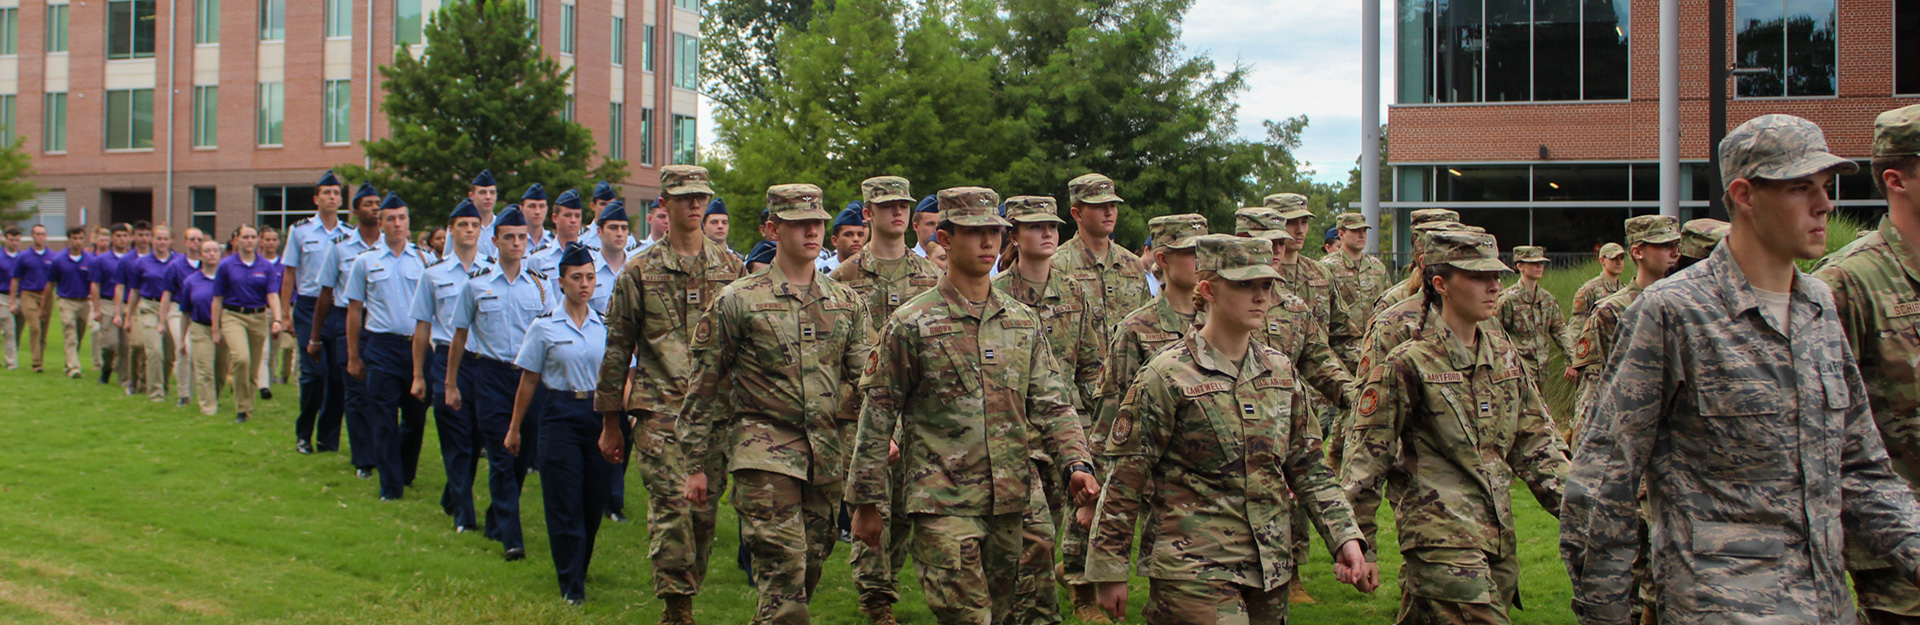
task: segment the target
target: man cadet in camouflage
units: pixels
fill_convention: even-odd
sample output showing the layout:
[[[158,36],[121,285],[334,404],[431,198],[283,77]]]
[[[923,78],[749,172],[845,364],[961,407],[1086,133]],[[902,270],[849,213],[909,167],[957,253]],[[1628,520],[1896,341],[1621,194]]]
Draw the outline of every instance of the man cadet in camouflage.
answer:
[[[1119,206],[1126,202],[1116,194],[1113,180],[1103,175],[1089,173],[1069,181],[1070,213],[1078,227],[1074,238],[1060,245],[1054,261],[1054,267],[1079,282],[1091,299],[1100,327],[1109,328],[1150,298],[1148,285],[1138,257],[1123,247],[1114,244],[1110,237],[1114,232]]]
[[[1387,308],[1408,298],[1418,296],[1420,288],[1419,277],[1422,271],[1421,246],[1417,241],[1412,246],[1412,251],[1408,277],[1379,293],[1373,303],[1369,320]],[[1418,239],[1420,231],[1434,229],[1429,224],[1442,222],[1458,224],[1460,215],[1455,211],[1444,209],[1417,209],[1409,213],[1409,228],[1414,234],[1414,238]]]
[[[1920,508],[1906,482],[1894,471],[1873,420],[1868,393],[1827,284],[1797,271],[1794,260],[1817,258],[1824,250],[1832,180],[1858,166],[1829,152],[1819,127],[1798,117],[1766,114],[1735,127],[1718,147],[1732,231],[1707,260],[1647,288],[1624,316],[1608,376],[1579,441],[1562,513],[1561,550],[1572,583],[1574,613],[1585,625],[1630,623],[1628,596],[1640,520],[1636,494],[1644,487],[1652,561],[1650,580],[1660,623],[1854,623],[1856,618],[1844,576],[1846,540],[1886,558],[1910,581],[1920,567]]]
[[[1912,489],[1920,480],[1920,468],[1913,464],[1920,456],[1920,248],[1913,242],[1920,241],[1920,104],[1882,113],[1876,118],[1871,167],[1875,182],[1888,201],[1888,214],[1881,219],[1877,230],[1827,259],[1827,265],[1815,273],[1832,288],[1836,316],[1859,363],[1868,400],[1883,444],[1892,458],[1892,468]],[[1869,623],[1920,623],[1920,590],[1915,581],[1856,542],[1849,542],[1846,555],[1859,607]]]
[[[722,492],[726,466],[727,445],[713,446],[706,458],[684,458],[674,427],[687,389],[691,386],[694,363],[690,347],[692,328],[715,294],[743,273],[742,261],[724,247],[705,238],[699,227],[703,211],[712,194],[706,169],[697,166],[673,165],[661,168],[660,178],[669,236],[631,259],[616,281],[605,318],[609,334],[596,397],[596,408],[605,414],[605,436],[621,447],[629,413],[637,422],[631,441],[642,456],[648,503],[649,558],[653,572],[655,593],[666,601],[661,622],[668,625],[693,624],[691,602],[705,576],[715,522],[713,504],[694,506],[682,494],[687,473],[699,472],[710,476],[709,490]],[[629,363],[638,360],[631,385],[627,384]]]
[[[1315,332],[1321,335],[1320,339],[1331,344],[1331,337],[1337,335],[1350,342],[1359,339],[1360,331],[1354,324],[1361,322],[1351,318],[1352,303],[1343,298],[1345,293],[1334,288],[1332,270],[1327,266],[1304,257],[1301,253],[1308,239],[1307,229],[1313,213],[1305,196],[1293,193],[1276,193],[1264,198],[1263,205],[1278,212],[1292,240],[1276,248],[1275,267],[1281,276],[1276,287],[1306,301],[1313,307]],[[1343,399],[1330,397],[1339,405],[1344,406]],[[1330,415],[1323,415],[1323,420],[1330,424]],[[1345,365],[1336,358],[1335,363]]]
[[[1400,575],[1402,603],[1398,619],[1401,624],[1460,623],[1505,624],[1511,607],[1519,604],[1517,541],[1510,490],[1515,479],[1522,480],[1549,514],[1558,511],[1567,467],[1566,451],[1536,387],[1510,341],[1492,324],[1504,266],[1493,235],[1460,231],[1430,233],[1421,301],[1430,314],[1420,337],[1396,347],[1367,374],[1341,475],[1368,545],[1372,545],[1382,484],[1391,502],[1404,563]]]
[[[1330,345],[1350,372],[1357,365],[1366,322],[1370,316],[1374,299],[1389,286],[1389,276],[1386,267],[1379,259],[1365,253],[1368,232],[1371,228],[1362,214],[1349,212],[1339,215],[1337,222],[1338,244],[1319,261],[1332,271],[1335,299],[1347,302],[1350,329],[1329,333]]]
[[[867,245],[829,274],[835,281],[851,288],[864,299],[870,325],[877,330],[899,307],[934,286],[943,272],[924,256],[910,252],[904,237],[912,222],[915,203],[907,179],[896,176],[877,176],[861,182],[864,215],[871,231]],[[877,549],[857,540],[851,546],[852,567],[863,610],[876,625],[893,624],[892,605],[898,601],[897,578],[905,559],[911,519],[891,513],[901,497],[903,481],[893,480],[894,497],[878,506],[885,523],[881,543]]]
[[[847,383],[859,376],[871,350],[871,332],[858,294],[813,270],[829,215],[823,207],[820,188],[809,184],[785,184],[768,188],[767,199],[777,247],[775,264],[727,286],[717,296],[694,330],[695,381],[679,414],[679,432],[686,458],[706,458],[709,445],[730,447],[735,503],[746,545],[753,553],[753,581],[759,593],[755,624],[808,624],[808,604],[836,540],[834,516],[840,500],[847,451],[842,433],[855,415]],[[687,479],[686,496],[696,506],[708,505],[707,476],[693,471]]]
[[[999,198],[990,188],[964,187],[941,190],[938,241],[950,251],[950,270],[935,289],[915,297],[886,321],[861,384],[865,397],[849,473],[847,501],[855,506],[854,534],[871,546],[879,542],[882,524],[877,505],[891,498],[888,463],[892,442],[901,441],[900,464],[891,473],[906,481],[904,501],[894,512],[912,516],[912,550],[928,606],[942,625],[1008,623],[1022,548],[1023,517],[1039,479],[1028,451],[1040,446],[1071,475],[1069,491],[1080,506],[1090,505],[1097,489],[1083,432],[1071,402],[1071,389],[1055,365],[1038,314],[992,286],[988,278],[1007,222],[994,213]]]
[[[1634,281],[1595,304],[1586,323],[1577,333],[1569,359],[1569,367],[1575,370],[1579,380],[1574,413],[1566,424],[1568,441],[1575,441],[1581,430],[1580,426],[1600,389],[1599,382],[1610,373],[1609,363],[1622,315],[1649,285],[1666,277],[1677,258],[1677,243],[1682,238],[1677,229],[1677,220],[1671,216],[1644,215],[1629,218],[1625,223],[1628,245],[1635,260],[1636,274]]]
[[[1524,364],[1535,379],[1538,388],[1545,388],[1552,347],[1558,345],[1563,355],[1571,357],[1563,313],[1554,295],[1540,286],[1538,281],[1544,274],[1547,263],[1544,247],[1536,246],[1516,246],[1511,251],[1521,277],[1517,283],[1502,293],[1496,318],[1514,344]],[[1569,367],[1567,377],[1572,380],[1572,371]]]
[[[1253,337],[1262,328],[1279,273],[1270,265],[1271,245],[1266,240],[1211,235],[1198,237],[1200,297],[1208,311],[1204,326],[1152,359],[1126,393],[1105,446],[1112,463],[1096,515],[1097,529],[1087,565],[1087,578],[1100,584],[1101,603],[1117,616],[1125,615],[1129,561],[1137,526],[1144,525],[1140,574],[1152,580],[1145,620],[1155,624],[1276,625],[1287,621],[1288,604],[1283,591],[1297,574],[1288,550],[1292,532],[1283,521],[1304,508],[1326,529],[1326,541],[1338,561],[1337,578],[1371,592],[1378,572],[1364,560],[1364,547],[1352,511],[1325,460],[1317,423],[1286,355]]]
[[[1589,280],[1576,290],[1571,306],[1568,322],[1568,333],[1576,335],[1583,328],[1595,305],[1601,300],[1623,288],[1620,277],[1624,269],[1627,250],[1618,243],[1609,242],[1602,246],[1598,253],[1598,261],[1602,270],[1600,274]]]

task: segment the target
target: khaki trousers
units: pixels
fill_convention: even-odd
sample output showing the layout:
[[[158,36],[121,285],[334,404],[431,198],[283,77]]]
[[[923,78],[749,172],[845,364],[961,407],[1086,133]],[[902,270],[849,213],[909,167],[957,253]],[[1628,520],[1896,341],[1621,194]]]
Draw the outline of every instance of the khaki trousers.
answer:
[[[19,294],[22,316],[28,329],[31,354],[31,365],[36,370],[40,370],[44,363],[44,354],[47,341],[47,332],[49,325],[42,315],[47,313],[43,297],[44,291],[24,291]]]
[[[60,298],[57,305],[60,323],[63,327],[64,341],[65,373],[70,377],[78,378],[82,371],[80,347],[90,323],[91,306],[88,300]]]
[[[210,325],[189,322],[187,330],[188,342],[190,347],[193,373],[193,394],[203,415],[211,416],[217,413],[218,404],[217,379],[217,372],[222,371],[227,359],[225,355],[226,351],[216,346],[213,340]]]
[[[145,391],[150,401],[161,401],[165,399],[169,365],[173,364],[173,341],[167,327],[161,323],[160,301],[143,299],[139,305],[135,325],[136,331],[144,350]]]
[[[168,322],[174,353],[170,357],[174,362],[173,378],[177,396],[184,399],[193,397],[194,368],[190,352],[182,354],[182,346],[191,347],[188,335],[188,326],[193,325],[187,315],[176,311],[168,316]]]
[[[7,369],[14,369],[18,367],[17,351],[19,338],[18,333],[24,317],[14,315],[12,311],[13,296],[9,294],[0,294],[0,340],[4,340],[4,363]]]
[[[254,363],[260,362],[265,353],[270,325],[269,313],[263,311],[245,315],[228,309],[214,312],[221,315],[221,333],[231,363],[228,378],[232,383],[237,413],[250,414],[253,410],[254,399],[257,395],[257,387],[247,383],[255,378]]]

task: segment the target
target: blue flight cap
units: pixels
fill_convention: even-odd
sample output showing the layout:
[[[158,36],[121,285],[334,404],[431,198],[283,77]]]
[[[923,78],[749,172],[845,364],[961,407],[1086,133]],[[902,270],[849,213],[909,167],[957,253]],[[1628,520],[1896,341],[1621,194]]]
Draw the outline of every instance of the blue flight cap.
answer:
[[[1324,240],[1332,240],[1338,238],[1340,229],[1337,225],[1328,229],[1325,234]]]
[[[567,244],[558,264],[564,274],[565,267],[584,265],[592,266],[593,261],[588,247],[577,242],[572,242]]]
[[[489,170],[483,169],[471,182],[471,186],[476,187],[497,186],[495,179]]]
[[[356,191],[350,203],[351,206],[357,206],[361,199],[368,197],[379,198],[380,194],[378,192],[370,182],[363,182]]]
[[[919,202],[913,212],[920,213],[938,213],[938,206],[937,195],[928,195]]]
[[[754,263],[764,263],[771,264],[776,251],[776,245],[772,242],[763,240],[755,245],[748,254],[744,262],[749,264]]]
[[[386,210],[407,208],[407,204],[394,192],[389,191],[380,205],[379,210]]]
[[[575,190],[569,189],[561,194],[554,202],[556,206],[574,209],[582,209],[579,193]]]
[[[703,217],[715,215],[729,215],[723,200],[716,196],[709,204],[703,216]]]
[[[542,183],[536,182],[524,191],[521,201],[535,200],[546,201],[548,199]]]
[[[597,182],[592,194],[593,199],[609,201],[615,200],[616,196],[610,184],[604,180]]]
[[[468,199],[462,199],[461,201],[449,215],[448,222],[451,223],[459,218],[468,217],[478,219],[480,216],[475,205]]]
[[[830,230],[835,231],[844,226],[862,226],[866,225],[859,207],[859,202],[850,202],[834,219],[831,224]]]
[[[519,226],[524,227],[528,225],[523,214],[519,209],[518,205],[509,205],[506,209],[498,215],[493,225],[496,229],[500,227],[509,226]]]
[[[630,222],[623,202],[619,200],[612,200],[604,209],[602,213],[598,216],[597,223],[603,223],[609,221],[615,221]]]
[[[316,185],[316,187],[331,186],[344,187],[332,170],[327,170]]]

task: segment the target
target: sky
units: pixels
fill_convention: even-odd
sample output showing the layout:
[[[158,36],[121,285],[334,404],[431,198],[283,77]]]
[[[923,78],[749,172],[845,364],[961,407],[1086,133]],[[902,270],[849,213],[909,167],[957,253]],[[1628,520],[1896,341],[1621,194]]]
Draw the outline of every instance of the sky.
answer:
[[[1360,152],[1360,103],[1361,99],[1360,2],[1316,0],[1195,0],[1185,20],[1182,41],[1189,56],[1208,55],[1222,70],[1241,62],[1249,67],[1248,89],[1239,94],[1238,126],[1243,139],[1263,140],[1262,120],[1280,120],[1305,113],[1310,121],[1297,157],[1308,163],[1317,182],[1343,183]],[[1384,104],[1391,99],[1391,49],[1393,0],[1382,0],[1382,39],[1388,54],[1382,54],[1382,121],[1386,120]],[[714,137],[711,109],[702,97],[698,134],[703,146]]]

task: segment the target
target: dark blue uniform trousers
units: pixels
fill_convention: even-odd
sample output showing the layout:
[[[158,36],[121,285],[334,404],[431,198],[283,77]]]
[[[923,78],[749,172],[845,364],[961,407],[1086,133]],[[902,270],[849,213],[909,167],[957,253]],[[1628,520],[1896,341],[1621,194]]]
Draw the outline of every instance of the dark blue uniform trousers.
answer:
[[[373,469],[375,465],[375,451],[372,436],[372,425],[366,421],[367,411],[364,404],[367,385],[365,379],[356,379],[346,373],[347,353],[345,337],[344,309],[335,309],[329,316],[321,332],[327,338],[329,357],[332,363],[333,373],[341,382],[344,423],[348,440],[351,464],[358,469]]]
[[[317,451],[338,451],[344,412],[344,367],[336,368],[332,366],[333,344],[324,328],[316,335],[312,323],[316,300],[312,297],[298,296],[294,308],[295,338],[300,359],[300,412],[296,422],[296,440],[313,443]],[[321,346],[317,356],[306,352],[307,343],[316,338],[321,339]],[[344,319],[329,319],[328,327],[338,323],[344,328]]]
[[[531,402],[521,430],[521,453],[517,456],[507,451],[503,443],[511,424],[512,409],[521,374],[519,369],[510,364],[470,354],[462,363],[462,378],[471,377],[475,392],[476,420],[489,465],[489,488],[491,500],[485,516],[485,536],[502,543],[505,548],[525,548],[520,515],[520,501],[523,485],[540,439],[540,415],[545,412],[546,391],[540,386]]]
[[[436,347],[430,357],[428,382],[433,398],[433,413],[447,480],[441,500],[442,510],[454,518],[455,525],[461,527],[477,527],[473,490],[479,455],[483,447],[476,421],[476,396],[472,382],[473,376],[470,368],[456,380],[463,401],[461,409],[455,410],[446,405],[445,379],[448,347]]]
[[[548,390],[549,400],[546,413],[541,421],[539,438],[544,511],[553,559],[562,595],[569,599],[585,599],[584,584],[607,496],[612,468],[601,455],[598,445],[602,429],[601,414],[594,410],[592,397],[577,399],[573,393]]]
[[[375,465],[379,475],[381,497],[398,499],[412,481],[416,472],[425,429],[426,403],[414,398],[410,392],[413,379],[412,340],[407,336],[367,332],[362,335],[361,354],[366,376],[366,394],[363,400],[367,421],[371,426]]]

